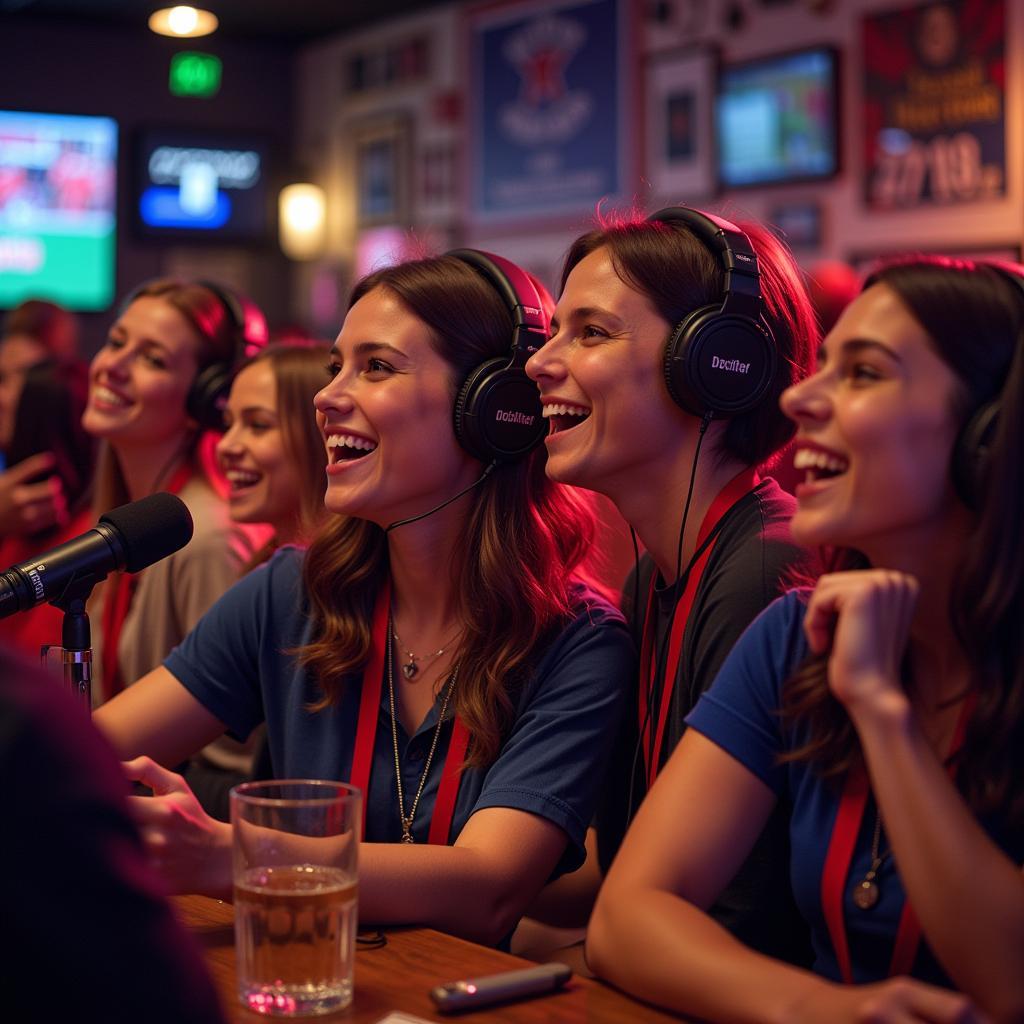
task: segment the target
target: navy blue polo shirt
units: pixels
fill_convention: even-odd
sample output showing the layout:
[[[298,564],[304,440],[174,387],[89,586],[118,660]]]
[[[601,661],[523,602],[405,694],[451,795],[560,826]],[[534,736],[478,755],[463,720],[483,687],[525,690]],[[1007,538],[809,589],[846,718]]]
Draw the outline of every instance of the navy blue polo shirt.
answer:
[[[515,723],[495,761],[488,768],[463,772],[448,840],[453,843],[474,811],[489,807],[511,807],[543,817],[560,827],[570,840],[554,874],[574,870],[585,859],[583,846],[635,666],[633,645],[619,612],[591,592],[580,587],[576,614],[535,661],[535,672],[521,689]],[[280,778],[350,779],[358,718],[361,677],[351,677],[339,704],[313,713],[308,707],[322,695],[317,683],[290,652],[309,641],[312,627],[302,581],[302,550],[285,548],[226,592],[163,664],[236,737],[245,738],[256,725],[266,720],[274,775]],[[398,842],[401,838],[388,693],[385,680],[377,723],[366,813],[366,841]],[[406,808],[415,795],[438,717],[439,700],[412,737],[397,723]],[[417,843],[425,843],[452,730],[449,711],[411,829]]]

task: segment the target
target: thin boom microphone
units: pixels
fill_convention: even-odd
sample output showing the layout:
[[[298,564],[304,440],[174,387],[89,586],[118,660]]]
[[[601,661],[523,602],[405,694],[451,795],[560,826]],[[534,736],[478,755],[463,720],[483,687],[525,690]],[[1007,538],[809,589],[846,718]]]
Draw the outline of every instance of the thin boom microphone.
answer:
[[[498,464],[496,460],[487,466],[479,478],[447,500],[426,512],[392,523],[385,528],[385,534],[397,528],[423,519],[443,509],[482,483]]]

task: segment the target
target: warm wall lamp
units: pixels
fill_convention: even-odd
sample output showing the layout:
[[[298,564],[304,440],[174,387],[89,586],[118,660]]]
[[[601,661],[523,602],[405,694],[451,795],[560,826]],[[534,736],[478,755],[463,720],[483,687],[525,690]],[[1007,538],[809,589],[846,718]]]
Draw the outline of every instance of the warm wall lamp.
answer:
[[[324,248],[326,219],[326,203],[324,190],[317,185],[306,183],[296,183],[283,188],[279,196],[279,241],[284,254],[293,260],[310,260],[320,256]]]
[[[184,5],[157,10],[151,15],[148,22],[150,30],[158,34],[180,38],[193,38],[212,34],[217,28],[219,23],[217,18],[212,12]]]

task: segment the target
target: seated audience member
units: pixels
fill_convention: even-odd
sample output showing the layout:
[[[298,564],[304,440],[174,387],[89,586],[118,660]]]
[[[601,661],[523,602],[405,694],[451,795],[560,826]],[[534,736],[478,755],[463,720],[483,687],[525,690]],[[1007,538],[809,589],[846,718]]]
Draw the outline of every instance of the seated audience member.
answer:
[[[548,335],[542,299],[521,269],[496,257],[463,250],[378,271],[358,284],[330,359],[333,378],[314,400],[328,458],[326,507],[333,514],[305,552],[287,547],[232,587],[158,669],[97,712],[97,721],[124,758],[131,778],[153,787],[156,797],[136,799],[138,817],[153,838],[152,852],[175,889],[224,894],[231,890],[231,827],[206,817],[181,779],[156,763],[173,764],[227,730],[242,738],[264,719],[276,776],[350,780],[366,793],[365,831],[360,853],[360,918],[377,923],[420,923],[491,944],[501,941],[548,878],[577,867],[633,664],[632,644],[619,615],[582,580],[594,519],[580,497],[546,479],[538,396],[522,371],[528,349]]]
[[[216,445],[218,465],[230,488],[228,495],[229,512],[233,522],[269,524],[274,534],[253,556],[246,569],[265,562],[280,544],[308,542],[324,517],[326,450],[314,413],[313,398],[328,380],[328,346],[327,345],[272,345],[246,363],[234,377],[225,410],[225,432]],[[205,747],[191,762],[185,777],[207,812],[223,821],[229,818],[229,789],[253,776],[253,754],[266,751],[253,736],[245,746],[225,737]],[[259,774],[268,774],[263,764]]]
[[[225,432],[216,445],[218,464],[229,485],[228,502],[231,519],[241,523],[267,523],[274,532],[256,558],[263,563],[282,544],[307,543],[323,519],[327,456],[312,400],[328,379],[329,350],[327,344],[313,343],[273,345],[246,363],[235,376],[225,411]]]
[[[639,681],[632,685],[624,729],[610,766],[596,831],[597,853],[581,872],[548,890],[533,912],[551,924],[585,924],[603,872],[607,870],[627,825],[685,730],[684,720],[747,624],[785,588],[783,582],[806,558],[788,537],[794,500],[763,474],[794,429],[777,407],[778,395],[806,373],[817,337],[810,307],[795,264],[780,242],[761,225],[736,226],[696,210],[672,207],[644,220],[626,220],[601,226],[576,240],[567,256],[550,340],[526,365],[538,385],[549,427],[547,473],[554,479],[608,495],[647,550],[624,590],[625,605],[641,654]],[[788,858],[785,809],[780,809],[737,877],[719,896],[712,913],[726,927],[763,952],[792,959],[807,959],[806,935],[795,911],[785,868]]]
[[[37,389],[47,373],[56,374],[59,381],[77,384],[77,320],[72,313],[53,303],[41,300],[28,300],[11,310],[5,318],[0,343],[0,515],[0,539],[30,536],[51,527],[66,525],[69,497],[60,487],[67,482],[55,462],[61,456],[37,439],[23,433],[33,443],[27,448],[25,444],[12,448],[19,408],[23,413],[42,398]],[[35,383],[27,402],[21,403],[21,393],[30,370],[34,371]],[[77,442],[66,435],[55,440],[65,451]],[[57,434],[48,426],[42,436],[51,441]]]
[[[915,256],[876,271],[824,341],[818,373],[784,393],[781,406],[797,425],[797,464],[805,472],[792,529],[798,541],[835,550],[835,569],[808,589],[780,597],[747,631],[688,720],[690,728],[637,816],[598,900],[586,946],[592,966],[616,985],[687,1015],[713,1021],[1019,1021],[1024,1019],[1024,663],[1024,462],[1024,267]],[[706,912],[778,803],[792,804],[790,874],[814,943],[813,974],[758,955],[718,927]]]
[[[14,417],[14,428],[6,449],[17,465],[2,476],[20,476],[32,466],[39,471],[8,493],[27,497],[19,503],[23,519],[21,528],[0,538],[0,571],[50,550],[89,528],[92,521],[88,490],[92,479],[95,446],[92,438],[81,429],[80,420],[85,406],[88,387],[85,368],[73,363],[43,363],[26,371]],[[60,643],[61,613],[48,607],[0,619],[0,641],[30,657],[38,657],[41,645]],[[28,496],[35,487],[44,492],[41,500]],[[29,482],[40,475],[47,477],[40,483]]]
[[[70,1020],[100,1024],[179,1024],[214,1024],[223,1020],[215,993],[193,940],[181,928],[164,898],[162,884],[152,869],[126,803],[124,777],[116,760],[80,708],[49,677],[0,650],[0,774],[5,780],[4,840],[0,847],[0,871],[7,880],[0,938],[0,977],[3,981],[3,1020],[14,1022]]]
[[[86,431],[101,442],[93,495],[93,516],[161,490],[177,494],[190,510],[196,531],[188,545],[133,577],[115,573],[97,589],[90,608],[101,629],[94,629],[94,698],[107,699],[157,666],[207,609],[240,575],[263,534],[230,522],[226,503],[218,496],[199,463],[199,444],[203,431],[223,427],[223,404],[232,373],[247,348],[264,343],[267,331],[257,308],[214,284],[163,279],[145,283],[126,299],[105,343],[91,363],[89,401],[81,423]]]

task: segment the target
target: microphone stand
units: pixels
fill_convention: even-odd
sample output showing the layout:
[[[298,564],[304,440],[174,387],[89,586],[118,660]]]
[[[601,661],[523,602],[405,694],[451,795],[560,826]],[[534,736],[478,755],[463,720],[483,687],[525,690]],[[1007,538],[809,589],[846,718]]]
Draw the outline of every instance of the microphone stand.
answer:
[[[92,714],[92,657],[90,624],[85,604],[97,580],[94,575],[90,574],[84,578],[73,582],[60,597],[50,603],[64,612],[62,628],[62,652],[63,674],[65,688],[72,692],[81,703],[87,713]]]

